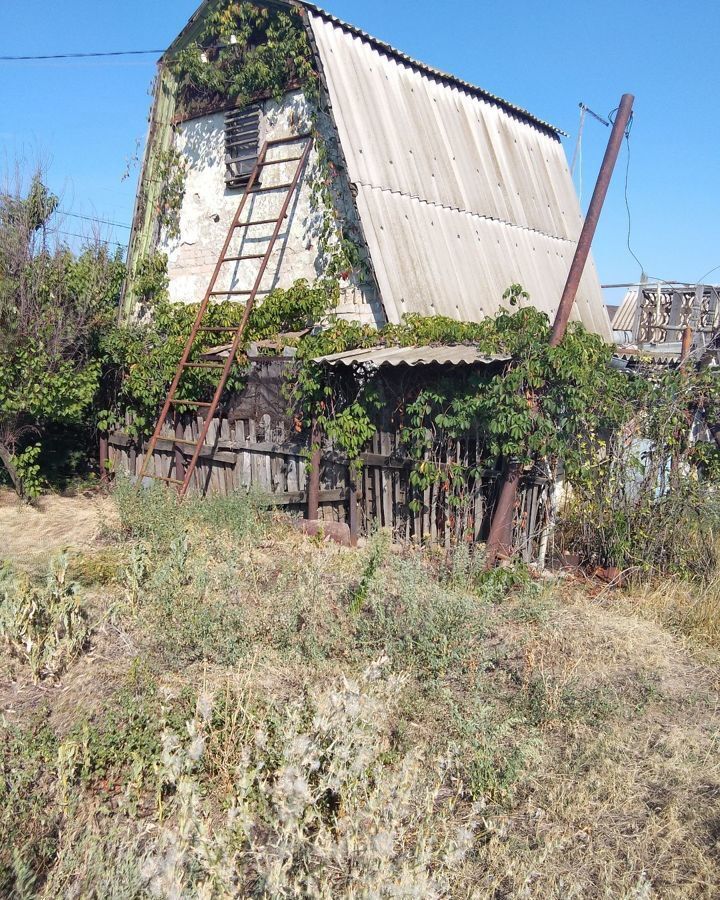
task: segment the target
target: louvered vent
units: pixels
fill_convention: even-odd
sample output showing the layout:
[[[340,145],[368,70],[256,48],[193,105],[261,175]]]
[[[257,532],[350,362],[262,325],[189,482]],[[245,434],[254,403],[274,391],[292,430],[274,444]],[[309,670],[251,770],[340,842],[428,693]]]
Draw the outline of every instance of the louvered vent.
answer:
[[[242,109],[238,109],[227,112],[225,116],[225,158],[226,166],[225,181],[227,186],[232,188],[245,186],[257,160],[259,149],[260,106],[256,104]]]

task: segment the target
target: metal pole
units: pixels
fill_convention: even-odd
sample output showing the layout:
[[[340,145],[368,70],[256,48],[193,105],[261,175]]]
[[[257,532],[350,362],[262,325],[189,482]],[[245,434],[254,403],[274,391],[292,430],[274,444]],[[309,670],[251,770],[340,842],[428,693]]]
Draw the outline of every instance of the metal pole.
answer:
[[[623,94],[588,210],[556,315],[549,343],[551,347],[557,346],[564,336],[580,282],[623,138],[632,113],[634,98],[632,94]],[[492,521],[486,547],[486,565],[491,568],[501,555],[509,555],[512,549],[512,534],[513,516],[521,467],[516,463],[510,462],[503,480],[497,505]]]
[[[556,347],[564,336],[595,232],[624,135],[631,116],[634,96],[625,93],[622,97],[587,213],[557,312],[550,340],[550,347]]]
[[[692,347],[693,333],[690,326],[686,325],[683,331],[682,336],[680,360],[680,370],[685,371],[687,367],[687,363]]]
[[[310,437],[311,447],[310,469],[307,492],[307,512],[306,517],[309,521],[318,519],[319,505],[320,473],[321,459],[321,451],[320,447],[321,433],[316,419],[313,418]]]
[[[510,461],[506,472],[502,480],[499,497],[495,509],[486,545],[486,565],[489,569],[494,566],[500,557],[508,558],[512,552],[512,538],[514,514],[519,478],[522,471],[522,465],[515,461]]]

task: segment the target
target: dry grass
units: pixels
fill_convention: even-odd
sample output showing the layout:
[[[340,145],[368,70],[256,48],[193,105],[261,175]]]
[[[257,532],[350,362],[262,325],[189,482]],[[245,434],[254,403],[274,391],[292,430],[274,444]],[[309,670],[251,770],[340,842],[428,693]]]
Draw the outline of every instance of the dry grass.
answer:
[[[95,547],[99,536],[105,527],[112,527],[117,518],[115,504],[109,499],[96,494],[77,497],[65,497],[49,494],[40,498],[35,506],[23,505],[12,491],[2,488],[0,492],[0,533],[3,537],[0,549],[0,561],[5,561],[35,572],[46,569],[50,557],[55,553],[69,549],[80,550]]]
[[[677,632],[686,635],[700,645],[708,645],[720,650],[720,577],[715,576],[709,583],[689,582],[674,578],[667,578],[661,583],[651,583],[634,589],[630,599],[641,613],[658,621]]]
[[[0,894],[28,897],[308,897],[609,898],[713,898],[720,882],[720,683],[711,587],[698,599],[675,583],[632,595],[558,582],[482,586],[465,560],[444,568],[418,555],[388,553],[380,543],[358,552],[300,537],[280,518],[230,505],[179,512],[157,496],[145,510],[120,497],[125,536],[116,544],[86,542],[78,570],[85,585],[79,594],[92,628],[88,648],[57,681],[34,684],[30,672],[4,661],[13,683],[0,696],[8,729],[0,749],[0,829]],[[16,569],[36,560],[21,547]]]

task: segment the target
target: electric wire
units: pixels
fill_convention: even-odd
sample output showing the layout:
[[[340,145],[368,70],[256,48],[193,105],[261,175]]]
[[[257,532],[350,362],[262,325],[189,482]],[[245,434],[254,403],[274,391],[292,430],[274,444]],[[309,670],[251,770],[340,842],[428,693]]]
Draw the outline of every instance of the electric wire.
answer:
[[[71,53],[65,53],[38,55],[0,55],[0,61],[28,61],[43,60],[66,59],[75,59],[124,56],[133,55],[145,55],[163,53],[163,50],[126,50],[122,51],[85,52]]]
[[[60,210],[59,214],[92,222],[130,230],[132,226],[122,223],[112,221],[92,216],[69,212],[70,211]]]
[[[149,49],[145,50],[130,50],[60,53],[52,54],[0,55],[0,62],[17,62],[51,60],[76,59],[148,55],[167,54],[167,49]],[[201,51],[225,49],[236,45],[231,40],[230,43],[218,43],[197,47]]]
[[[720,269],[720,264],[705,272],[699,279],[698,279],[696,283],[701,284],[707,276]]]
[[[66,231],[57,229],[57,233],[67,237],[72,237],[84,240],[89,240],[90,238],[86,235]],[[127,248],[128,245],[120,242],[109,240],[99,239],[99,243],[111,244],[123,248]]]
[[[644,265],[633,250],[631,241],[632,223],[632,218],[629,197],[629,180],[631,156],[630,143],[630,136],[634,119],[634,115],[632,112],[624,135],[626,146],[626,167],[624,183],[624,197],[627,216],[627,248],[630,254],[640,267],[642,273],[646,272]],[[614,124],[615,118],[618,108],[608,114],[609,121]]]

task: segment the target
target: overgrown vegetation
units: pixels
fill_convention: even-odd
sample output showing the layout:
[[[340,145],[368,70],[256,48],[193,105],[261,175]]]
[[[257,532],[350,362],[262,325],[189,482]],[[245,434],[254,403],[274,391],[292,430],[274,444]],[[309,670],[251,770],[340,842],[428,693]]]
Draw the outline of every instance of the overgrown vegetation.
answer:
[[[259,97],[271,97],[279,101],[291,86],[301,86],[310,97],[317,94],[317,76],[314,70],[311,51],[299,13],[295,9],[281,10],[264,7],[250,2],[230,2],[205,16],[201,32],[191,45],[179,51],[170,62],[171,69],[180,83],[179,103],[184,112],[205,106],[210,102],[225,101],[232,97],[239,107]]]
[[[78,257],[56,239],[53,217],[59,202],[36,174],[26,194],[0,194],[0,459],[18,494],[30,500],[42,490],[44,472],[70,474],[78,465],[78,444],[86,443],[94,427],[93,408],[102,390],[103,361],[101,347],[104,336],[114,325],[124,267],[119,255],[111,256],[103,244],[87,247]]]
[[[89,640],[56,676],[35,687],[28,659],[0,654],[7,722],[0,738],[0,892],[3,896],[212,897],[430,897],[565,896],[712,897],[717,877],[713,824],[720,812],[717,797],[706,787],[717,776],[714,749],[717,709],[708,658],[693,658],[670,635],[640,620],[619,594],[600,604],[558,582],[538,583],[522,568],[486,575],[466,548],[449,555],[393,550],[383,533],[357,551],[301,537],[279,516],[246,496],[181,503],[157,487],[140,496],[122,482],[111,502],[119,512],[102,543],[83,548],[84,586],[74,595],[87,617]]]

